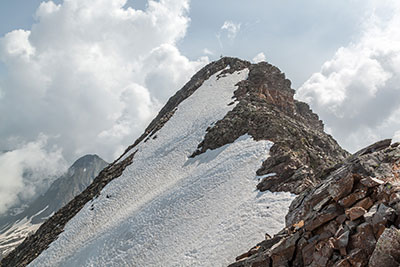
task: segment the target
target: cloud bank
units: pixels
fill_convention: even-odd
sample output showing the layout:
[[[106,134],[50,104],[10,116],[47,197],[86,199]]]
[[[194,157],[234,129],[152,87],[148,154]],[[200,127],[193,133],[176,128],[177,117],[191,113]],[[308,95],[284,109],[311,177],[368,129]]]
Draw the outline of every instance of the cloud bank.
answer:
[[[7,74],[1,79],[0,118],[2,125],[0,132],[0,149],[13,149],[21,141],[34,140],[40,132],[50,136],[59,136],[57,142],[69,162],[85,153],[98,153],[109,161],[114,158],[143,131],[145,126],[167,99],[189,79],[194,72],[207,62],[207,58],[191,61],[180,53],[175,44],[184,37],[189,21],[186,15],[189,6],[188,1],[174,0],[148,1],[148,8],[144,11],[124,7],[126,0],[65,0],[63,4],[57,5],[51,1],[42,3],[36,13],[36,22],[30,31],[16,30],[9,33],[0,39],[0,58],[7,68]]]
[[[7,71],[0,74],[0,151],[11,151],[0,156],[0,173],[6,173],[1,182],[0,197],[0,212],[18,201],[22,192],[31,187],[32,196],[41,182],[35,178],[33,182],[22,175],[26,169],[39,170],[41,175],[53,176],[54,167],[59,167],[63,156],[69,164],[86,153],[96,153],[109,162],[114,159],[143,132],[144,128],[173,93],[181,87],[201,67],[208,62],[208,57],[192,61],[181,54],[176,45],[184,37],[189,23],[188,12],[189,0],[171,0],[149,1],[144,11],[125,7],[127,0],[65,0],[58,5],[51,1],[41,3],[35,15],[36,22],[30,30],[15,30],[0,38],[0,58]],[[43,160],[32,160],[48,158],[54,161],[48,168],[41,168]],[[45,141],[38,137],[42,132],[44,136],[51,136]]]
[[[43,193],[43,190],[47,188],[52,180],[66,170],[66,163],[61,153],[61,150],[54,147],[46,150],[46,146],[48,138],[41,134],[36,141],[24,144],[10,152],[0,153],[0,169],[1,173],[0,194],[0,214],[6,212],[9,208],[22,203],[31,199],[38,194]]]
[[[400,127],[400,4],[394,1],[386,1],[380,2],[372,1],[370,14],[359,40],[339,49],[331,60],[324,63],[320,71],[314,74],[297,90],[296,97],[311,104],[312,109],[317,112],[325,123],[329,132],[347,149],[353,152],[373,142],[386,138],[391,138]]]

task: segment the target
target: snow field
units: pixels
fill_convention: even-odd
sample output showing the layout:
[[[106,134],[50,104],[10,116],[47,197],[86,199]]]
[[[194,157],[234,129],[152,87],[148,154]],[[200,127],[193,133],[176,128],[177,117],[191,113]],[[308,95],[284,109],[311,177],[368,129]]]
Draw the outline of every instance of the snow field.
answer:
[[[257,181],[256,171],[267,157],[272,143],[268,141],[255,141],[248,135],[242,136],[233,143],[205,153],[193,158],[188,158],[196,149],[198,144],[203,140],[207,127],[224,117],[235,105],[228,106],[236,89],[236,83],[247,78],[248,69],[218,78],[216,73],[208,80],[190,97],[181,103],[172,118],[156,133],[157,138],[140,143],[132,164],[125,170],[122,176],[109,183],[98,198],[89,203],[66,225],[65,231],[29,266],[224,266],[234,261],[235,256],[247,251],[251,246],[264,238],[263,233],[274,234],[284,226],[284,217],[294,196],[289,193],[258,192],[255,188]]]

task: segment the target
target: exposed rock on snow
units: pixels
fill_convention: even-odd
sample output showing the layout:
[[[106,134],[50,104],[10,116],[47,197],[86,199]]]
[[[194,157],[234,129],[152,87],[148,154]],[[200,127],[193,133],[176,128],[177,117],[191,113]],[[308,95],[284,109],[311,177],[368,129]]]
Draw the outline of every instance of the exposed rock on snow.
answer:
[[[400,266],[399,246],[400,242],[400,179],[399,175],[400,157],[400,148],[396,145],[390,145],[390,140],[384,140],[364,149],[352,156],[330,173],[324,181],[312,189],[304,192],[294,200],[286,217],[286,228],[273,238],[275,245],[267,240],[257,245],[258,249],[256,253],[248,254],[230,266],[378,266]],[[284,249],[276,249],[283,244],[294,244]],[[302,221],[303,227],[295,227]]]
[[[315,185],[320,181],[315,177],[322,177],[317,175],[321,170],[331,167],[345,159],[349,154],[341,148],[334,139],[323,131],[323,125],[316,114],[312,113],[307,104],[294,100],[294,90],[290,88],[291,83],[279,69],[265,62],[249,65],[249,75],[246,80],[239,82],[239,88],[235,92],[235,97],[239,102],[234,109],[227,114],[224,118],[208,129],[204,139],[192,156],[198,155],[209,149],[214,149],[226,144],[231,143],[240,136],[247,133],[257,140],[272,140],[274,144],[270,151],[271,155],[257,172],[259,176],[272,173],[276,175],[263,178],[257,187],[261,191],[288,191],[298,194],[310,187]],[[223,72],[228,72],[232,69]]]

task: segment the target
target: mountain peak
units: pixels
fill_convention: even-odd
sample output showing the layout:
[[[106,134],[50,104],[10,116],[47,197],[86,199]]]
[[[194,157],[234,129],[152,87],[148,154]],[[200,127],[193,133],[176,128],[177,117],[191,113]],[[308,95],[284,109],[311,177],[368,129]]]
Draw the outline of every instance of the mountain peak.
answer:
[[[184,87],[172,96],[144,132],[120,157],[101,172],[90,186],[45,222],[33,236],[25,241],[2,262],[7,266],[22,266],[30,262],[43,252],[35,261],[36,265],[47,264],[86,265],[89,252],[91,264],[102,265],[102,258],[105,252],[109,261],[122,265],[129,265],[135,259],[135,265],[161,265],[166,262],[172,265],[203,265],[205,259],[211,261],[204,265],[217,265],[228,264],[235,255],[258,238],[260,231],[269,225],[276,231],[283,227],[283,219],[294,193],[299,193],[318,183],[321,176],[317,175],[323,168],[330,167],[342,161],[348,155],[332,137],[323,132],[323,126],[317,115],[312,112],[307,104],[294,100],[290,82],[279,69],[267,63],[254,64],[235,58],[226,57],[209,64],[196,73]],[[219,246],[206,246],[210,236],[219,242]],[[57,247],[63,247],[64,254],[57,253]],[[187,254],[183,260],[178,258]]]
[[[86,155],[85,155],[76,160],[71,166],[73,168],[81,168],[89,165],[95,162],[100,162],[100,161],[104,162],[105,161],[98,156],[99,155],[93,154],[88,154]]]

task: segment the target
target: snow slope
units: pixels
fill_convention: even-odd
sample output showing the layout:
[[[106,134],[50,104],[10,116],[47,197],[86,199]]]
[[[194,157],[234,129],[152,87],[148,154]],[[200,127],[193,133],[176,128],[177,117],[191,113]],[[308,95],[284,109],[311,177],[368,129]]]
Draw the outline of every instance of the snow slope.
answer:
[[[41,224],[36,224],[32,223],[32,219],[34,216],[30,218],[26,217],[14,223],[11,227],[7,225],[5,230],[1,229],[0,232],[0,255],[1,257],[1,252],[5,255],[11,251],[22,242],[28,235],[33,233],[39,228]]]
[[[251,245],[262,240],[266,229],[272,234],[284,227],[284,217],[294,196],[289,193],[260,193],[255,190],[258,178],[255,173],[267,156],[272,143],[268,141],[255,141],[248,135],[242,136],[233,143],[212,151],[208,151],[194,158],[187,158],[194,152],[206,133],[206,129],[220,119],[236,105],[230,105],[237,82],[246,78],[249,72],[245,69],[241,71],[219,77],[217,73],[208,80],[191,96],[180,104],[174,115],[156,134],[157,138],[139,144],[132,164],[126,168],[122,176],[109,183],[98,198],[89,203],[66,225],[65,231],[29,266],[223,266],[233,261],[236,255],[248,250]]]

